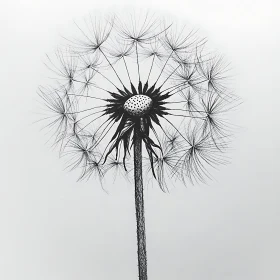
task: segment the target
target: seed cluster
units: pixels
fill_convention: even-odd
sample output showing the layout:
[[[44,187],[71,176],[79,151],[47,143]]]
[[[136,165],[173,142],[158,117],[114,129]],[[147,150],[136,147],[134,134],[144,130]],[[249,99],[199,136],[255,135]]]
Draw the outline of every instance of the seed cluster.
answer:
[[[130,115],[140,117],[144,115],[151,109],[152,105],[152,99],[148,96],[138,94],[140,95],[135,95],[131,97],[125,102],[124,106],[124,110],[130,114]]]

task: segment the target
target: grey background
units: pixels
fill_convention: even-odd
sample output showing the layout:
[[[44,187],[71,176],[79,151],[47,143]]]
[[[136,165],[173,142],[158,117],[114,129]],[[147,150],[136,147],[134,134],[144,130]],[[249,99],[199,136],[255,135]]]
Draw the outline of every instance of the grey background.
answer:
[[[145,188],[149,279],[234,280],[249,280],[280,279],[279,263],[280,255],[280,237],[279,121],[280,85],[279,81],[280,57],[279,6],[278,1],[194,1],[147,1],[68,1],[17,0],[2,2],[0,11],[1,57],[0,110],[1,114],[0,241],[0,279],[11,280],[42,280],[137,279],[136,238],[133,186],[119,180],[113,184],[107,179],[109,196],[93,181],[76,183],[77,173],[63,172],[64,164],[45,142],[47,138],[32,122],[36,116],[36,90],[38,85],[44,82],[46,71],[43,64],[44,54],[54,49],[63,30],[68,28],[74,18],[80,18],[97,8],[103,8],[127,4],[158,9],[189,21],[193,26],[201,29],[201,34],[206,35],[220,52],[224,53],[234,68],[236,93],[243,98],[244,104],[235,115],[235,121],[243,126],[237,135],[231,152],[232,164],[221,168],[215,174],[215,180],[206,185],[197,185],[186,188],[178,183],[169,194],[164,194],[156,186]]]

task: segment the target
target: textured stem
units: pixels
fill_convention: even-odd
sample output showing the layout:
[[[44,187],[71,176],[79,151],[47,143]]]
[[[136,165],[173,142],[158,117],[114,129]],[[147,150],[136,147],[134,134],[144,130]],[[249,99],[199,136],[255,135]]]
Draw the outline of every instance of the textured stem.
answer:
[[[134,154],[134,168],[135,190],[135,204],[136,212],[137,230],[138,260],[138,264],[139,280],[148,280],[147,273],[147,267],[146,244],[145,228],[144,205],[143,187],[142,168],[142,141],[140,136],[135,131]]]

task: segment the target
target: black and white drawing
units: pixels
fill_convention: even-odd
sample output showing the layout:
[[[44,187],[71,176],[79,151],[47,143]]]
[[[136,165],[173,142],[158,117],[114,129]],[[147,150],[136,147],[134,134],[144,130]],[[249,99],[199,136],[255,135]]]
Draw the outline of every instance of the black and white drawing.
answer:
[[[48,85],[41,86],[38,91],[44,108],[45,115],[41,120],[45,128],[50,134],[50,139],[62,157],[67,158],[67,168],[81,170],[79,179],[98,180],[106,192],[106,187],[101,180],[110,174],[133,178],[135,189],[139,280],[147,280],[147,259],[143,189],[149,181],[154,180],[163,192],[168,192],[168,186],[178,181],[188,184],[204,183],[211,179],[211,169],[228,162],[227,153],[234,129],[227,119],[227,113],[240,104],[239,98],[231,92],[229,85],[230,75],[230,67],[220,54],[208,50],[206,38],[201,38],[197,30],[167,20],[152,13],[135,13],[122,17],[116,14],[101,18],[91,16],[86,18],[83,25],[75,24],[78,35],[71,38],[65,36],[65,44],[57,49],[55,54],[48,55],[47,65],[53,78]]]

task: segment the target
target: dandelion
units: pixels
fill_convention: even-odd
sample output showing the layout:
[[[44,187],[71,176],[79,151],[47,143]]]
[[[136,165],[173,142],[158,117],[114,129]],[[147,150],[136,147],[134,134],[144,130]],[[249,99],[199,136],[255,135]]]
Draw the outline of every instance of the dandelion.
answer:
[[[48,87],[40,87],[39,94],[49,115],[42,119],[46,123],[45,128],[51,128],[54,144],[59,144],[61,154],[68,158],[67,167],[71,169],[80,168],[81,172],[79,179],[88,179],[96,175],[101,182],[108,172],[112,172],[114,179],[120,176],[128,177],[129,173],[133,171],[135,190],[139,280],[147,280],[147,265],[143,185],[143,169],[146,168],[145,176],[151,176],[158,184],[162,191],[168,192],[168,181],[181,180],[184,184],[205,182],[211,177],[210,172],[211,168],[227,163],[225,155],[232,132],[231,126],[225,118],[227,112],[238,105],[238,99],[227,89],[228,68],[221,57],[211,55],[205,52],[206,42],[204,38],[199,38],[196,31],[178,27],[175,23],[169,24],[163,19],[147,13],[140,12],[123,17],[116,16],[100,19],[91,17],[85,20],[84,27],[75,23],[79,35],[73,39],[66,38],[67,46],[59,48],[54,57],[48,57],[48,66],[54,76],[54,84]]]

